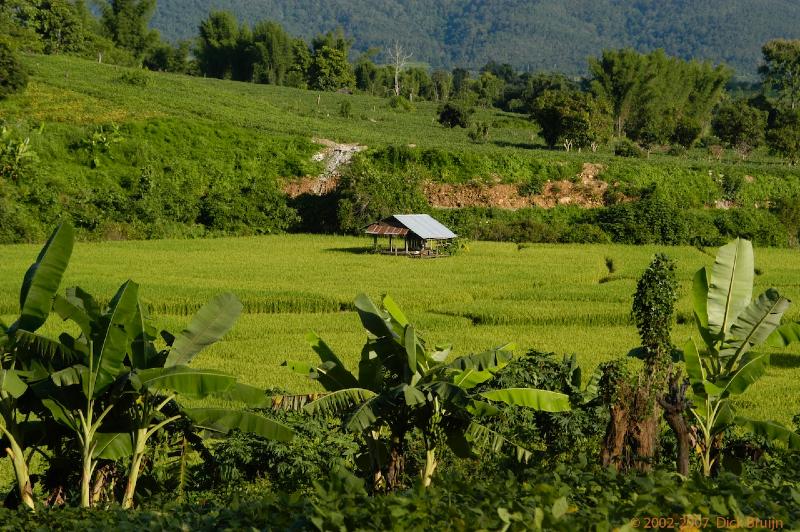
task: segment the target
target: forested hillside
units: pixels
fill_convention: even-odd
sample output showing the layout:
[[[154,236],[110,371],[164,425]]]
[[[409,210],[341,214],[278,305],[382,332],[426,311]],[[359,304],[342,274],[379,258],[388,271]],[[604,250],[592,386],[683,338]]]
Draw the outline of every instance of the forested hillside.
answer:
[[[789,0],[708,0],[700,3],[683,0],[576,0],[568,3],[551,0],[310,0],[160,0],[152,23],[166,37],[172,39],[195,37],[199,23],[214,9],[229,9],[243,20],[253,22],[265,19],[277,20],[292,34],[308,38],[341,25],[355,40],[354,50],[362,51],[374,46],[383,49],[396,39],[413,50],[414,59],[434,66],[479,68],[490,60],[509,63],[524,70],[555,70],[573,74],[585,73],[587,58],[602,49],[630,46],[642,51],[662,47],[670,55],[727,62],[737,70],[737,77],[755,78],[762,43],[775,37],[800,38],[800,3]]]

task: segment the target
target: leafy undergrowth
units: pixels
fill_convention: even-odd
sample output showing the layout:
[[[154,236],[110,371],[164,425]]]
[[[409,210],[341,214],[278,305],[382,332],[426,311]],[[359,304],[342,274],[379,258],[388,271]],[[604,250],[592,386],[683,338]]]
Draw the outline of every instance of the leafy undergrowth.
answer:
[[[775,474],[762,480],[755,477],[745,480],[727,473],[712,481],[696,477],[681,482],[674,474],[661,471],[648,476],[617,474],[584,464],[568,467],[563,465],[546,472],[531,469],[516,474],[505,472],[483,479],[456,474],[444,475],[430,488],[415,487],[388,496],[369,496],[359,480],[342,471],[314,484],[314,490],[305,494],[291,494],[283,492],[256,493],[254,489],[217,494],[197,494],[185,503],[127,511],[116,508],[91,510],[69,509],[42,510],[35,514],[0,509],[1,530],[184,530],[304,530],[308,529],[329,530],[604,530],[645,528],[645,519],[661,518],[661,524],[651,528],[684,528],[715,529],[738,520],[742,528],[760,528],[745,525],[753,519],[760,519],[764,528],[768,521],[789,528],[800,523],[800,491],[796,486],[797,478]],[[800,465],[796,460],[782,465],[796,476]]]

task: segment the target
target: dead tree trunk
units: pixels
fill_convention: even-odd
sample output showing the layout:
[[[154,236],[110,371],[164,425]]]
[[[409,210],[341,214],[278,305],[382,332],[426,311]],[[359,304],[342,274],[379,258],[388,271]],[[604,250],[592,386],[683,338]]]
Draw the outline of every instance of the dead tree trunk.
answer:
[[[688,476],[689,470],[690,442],[691,430],[685,414],[690,406],[689,401],[685,398],[689,383],[688,379],[681,380],[681,374],[679,370],[670,375],[667,393],[659,397],[659,404],[664,410],[665,419],[674,433],[677,440],[678,448],[676,460],[676,468],[678,473],[684,476]]]

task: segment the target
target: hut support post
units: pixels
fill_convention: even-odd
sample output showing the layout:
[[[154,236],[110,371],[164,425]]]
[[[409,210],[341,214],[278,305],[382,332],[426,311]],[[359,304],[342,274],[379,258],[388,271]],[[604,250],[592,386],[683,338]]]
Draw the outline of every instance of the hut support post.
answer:
[[[378,249],[378,237],[377,235],[373,235],[373,249],[376,250]]]

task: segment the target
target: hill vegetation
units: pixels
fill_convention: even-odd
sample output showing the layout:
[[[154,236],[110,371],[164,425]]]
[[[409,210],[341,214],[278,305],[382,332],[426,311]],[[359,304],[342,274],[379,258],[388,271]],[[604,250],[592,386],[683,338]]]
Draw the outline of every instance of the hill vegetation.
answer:
[[[231,10],[241,21],[274,20],[283,25],[290,33],[307,39],[340,26],[355,39],[354,49],[360,52],[375,47],[383,52],[382,60],[387,61],[385,53],[396,39],[414,54],[413,60],[428,63],[434,67],[478,69],[489,61],[506,62],[520,70],[533,71],[545,70],[577,75],[586,73],[586,59],[601,49],[629,47],[645,52],[662,47],[668,54],[684,58],[728,63],[741,78],[754,79],[760,58],[759,50],[762,43],[773,38],[800,38],[800,6],[787,0],[717,0],[688,4],[682,0],[656,1],[581,0],[567,4],[553,0],[452,1],[342,0],[299,3],[285,0],[244,1],[240,0],[159,0],[152,25],[172,40],[193,37],[200,23],[212,9]]]

